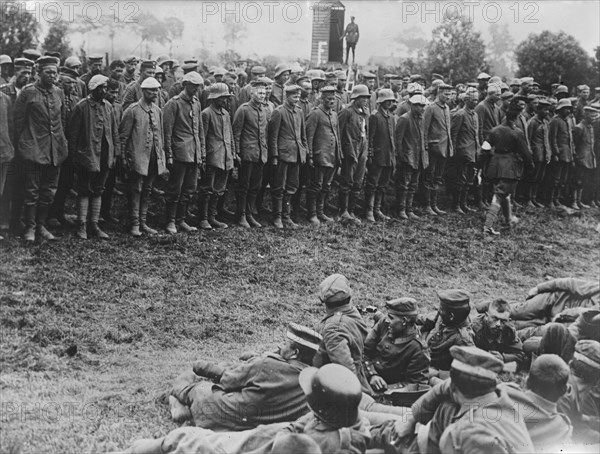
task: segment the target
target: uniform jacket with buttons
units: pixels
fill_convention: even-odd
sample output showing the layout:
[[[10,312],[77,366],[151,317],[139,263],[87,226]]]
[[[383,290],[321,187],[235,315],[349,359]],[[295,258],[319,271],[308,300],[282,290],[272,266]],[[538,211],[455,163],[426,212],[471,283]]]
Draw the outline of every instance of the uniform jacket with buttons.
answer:
[[[592,125],[584,122],[581,122],[573,128],[572,132],[576,164],[587,169],[595,169],[597,165],[596,158],[593,148],[595,139]]]
[[[132,104],[142,99],[143,99],[143,90],[141,87],[141,81],[137,80],[127,85],[123,96],[122,103],[125,110]],[[168,94],[161,88],[159,88],[157,97],[156,102],[157,106],[161,109],[164,107],[165,103],[168,98]]]
[[[396,164],[396,154],[395,135],[396,121],[395,117],[391,112],[387,112],[380,108],[369,116],[368,136],[369,134],[369,149],[372,154],[372,164],[383,167],[394,167]]]
[[[427,337],[427,343],[430,353],[431,363],[431,367],[444,371],[448,371],[452,362],[452,357],[450,353],[450,349],[453,345],[464,346],[474,346],[473,336],[474,336],[469,318],[461,324],[454,327],[446,326],[440,316],[434,327]]]
[[[204,134],[200,103],[196,96],[189,97],[184,91],[182,93],[171,98],[166,104],[163,110],[163,122],[165,155],[167,160],[171,158],[175,161],[200,164],[206,155]]]
[[[370,331],[366,338],[364,351],[365,359],[372,363],[377,373],[389,384],[400,383],[421,383],[426,384],[430,360],[424,342],[421,338],[419,332],[414,328],[401,337],[395,337],[391,332],[388,319],[383,316]]]
[[[417,117],[410,111],[401,116],[397,121],[395,135],[395,141],[398,157],[398,162],[408,166],[415,170],[426,169],[429,165],[429,156],[425,148],[423,133],[423,122],[422,117]]]
[[[88,96],[75,106],[69,120],[67,131],[69,152],[75,164],[93,172],[101,172],[101,158],[103,142],[107,144],[106,150],[108,167],[112,168],[116,157],[120,152],[120,147],[117,122],[111,104],[104,99],[98,102]]]
[[[306,122],[306,126],[307,140],[309,152],[312,156],[315,165],[325,167],[334,167],[340,164],[342,157],[338,119],[337,115],[333,109],[328,112],[321,106],[312,109],[308,115]]]
[[[320,367],[329,363],[341,364],[356,374],[360,381],[364,392],[371,394],[371,389],[365,374],[363,360],[364,342],[368,332],[367,326],[361,315],[355,307],[350,304],[346,304],[335,308],[327,308],[327,314],[321,321],[319,330],[323,338],[313,360],[313,366]]]
[[[234,138],[229,114],[226,109],[218,109],[213,104],[202,111],[203,128],[205,137],[206,149],[206,164],[227,171],[233,169],[233,160],[235,149]]]
[[[163,144],[162,113],[155,103],[147,104],[144,100],[140,100],[125,110],[119,128],[119,132],[122,154],[126,162],[128,169],[144,176],[148,175],[151,155],[153,148],[157,156],[158,175],[166,173],[166,162]]]
[[[521,130],[514,126],[505,123],[494,128],[490,133],[488,141],[494,148],[489,163],[486,173],[487,178],[494,179],[504,179],[517,180],[521,178],[523,171],[523,167],[522,162],[532,162],[532,156],[526,143],[524,135]]]
[[[11,135],[14,127],[12,103],[9,97],[3,93],[0,92],[0,165],[11,161],[14,156],[14,148]],[[1,193],[4,188],[0,188]]]
[[[451,123],[449,107],[445,104],[434,102],[426,107],[424,111],[423,118],[424,143],[429,154],[446,158],[454,156],[454,151],[451,136]]]
[[[573,147],[572,138],[569,121],[557,115],[551,119],[549,125],[549,140],[552,152],[553,158],[557,158],[559,162],[564,162],[568,163],[573,162]]]
[[[276,107],[271,115],[268,128],[269,140],[269,156],[277,158],[283,162],[303,164],[306,162],[307,148],[307,142],[304,116],[299,106],[291,107],[286,104]]]
[[[16,100],[14,107],[15,135],[16,150],[22,159],[43,165],[59,166],[66,158],[68,154],[66,139],[63,127],[66,113],[62,92],[54,84],[48,89],[43,88],[39,81],[23,88]]]
[[[368,149],[368,111],[365,109],[360,109],[352,102],[340,112],[339,117],[342,150],[344,159],[348,159],[354,162],[358,162],[361,157],[367,153]]]
[[[549,123],[547,119],[540,120],[537,116],[533,116],[529,121],[527,127],[527,133],[529,140],[534,162],[539,163],[543,163],[550,162],[552,154],[549,141],[548,130]]]
[[[489,100],[485,99],[478,104],[475,108],[475,111],[479,118],[480,144],[487,140],[490,133],[493,128],[501,124],[502,118],[501,110],[495,103],[491,103]]]
[[[501,333],[497,338],[494,338],[487,328],[485,318],[488,316],[485,314],[480,314],[473,320],[472,327],[474,334],[474,340],[475,346],[486,351],[495,351],[502,354],[504,362],[510,362],[514,361],[519,363],[524,359],[523,346],[521,341],[517,335],[516,330],[512,322],[503,326]]]
[[[479,118],[474,110],[465,107],[460,109],[452,116],[451,136],[456,158],[457,156],[462,162],[471,163],[475,163],[477,152],[480,146],[479,138]]]
[[[233,130],[236,152],[240,157],[242,161],[252,162],[265,164],[268,159],[268,149],[267,140],[268,126],[267,111],[264,104],[252,100],[241,105],[236,112],[233,121]]]

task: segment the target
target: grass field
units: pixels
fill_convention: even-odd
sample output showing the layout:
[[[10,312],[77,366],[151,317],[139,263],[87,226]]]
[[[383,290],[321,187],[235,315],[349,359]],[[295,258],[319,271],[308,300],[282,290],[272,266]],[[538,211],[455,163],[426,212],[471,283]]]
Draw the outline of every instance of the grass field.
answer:
[[[246,350],[262,351],[280,343],[286,323],[293,320],[314,327],[324,312],[317,298],[317,284],[330,273],[339,272],[350,278],[356,305],[381,305],[386,299],[406,295],[417,297],[424,310],[436,304],[435,289],[461,287],[471,291],[475,302],[498,295],[514,301],[522,299],[530,287],[548,277],[574,276],[598,280],[600,239],[596,230],[600,217],[599,210],[589,210],[580,217],[563,218],[549,212],[519,213],[523,220],[515,230],[491,241],[481,236],[481,215],[451,215],[422,222],[352,227],[337,224],[312,228],[305,224],[299,231],[276,231],[271,228],[248,231],[238,228],[186,236],[161,235],[135,240],[115,231],[110,241],[79,241],[67,232],[58,243],[27,247],[14,237],[1,243],[1,372],[0,376],[1,408],[0,453],[98,453],[123,448],[136,438],[162,435],[173,429],[165,407],[156,401],[176,374],[198,358],[233,359]]]

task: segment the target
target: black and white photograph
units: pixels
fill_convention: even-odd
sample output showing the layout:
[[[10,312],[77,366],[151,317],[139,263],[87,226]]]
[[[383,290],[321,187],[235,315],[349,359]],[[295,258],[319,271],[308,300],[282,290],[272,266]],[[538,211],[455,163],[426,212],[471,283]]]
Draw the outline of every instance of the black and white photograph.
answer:
[[[600,452],[600,0],[103,0],[0,1],[0,454],[511,454]]]

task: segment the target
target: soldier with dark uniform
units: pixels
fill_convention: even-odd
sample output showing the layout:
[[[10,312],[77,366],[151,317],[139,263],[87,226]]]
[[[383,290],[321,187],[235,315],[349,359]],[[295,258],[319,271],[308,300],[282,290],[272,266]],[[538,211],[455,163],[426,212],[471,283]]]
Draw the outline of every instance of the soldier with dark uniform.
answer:
[[[297,85],[301,87],[301,95],[299,101],[299,106],[303,113],[305,120],[307,119],[308,115],[313,107],[312,103],[310,102],[310,98],[312,94],[312,86],[306,78],[302,78]]]
[[[123,60],[125,64],[125,71],[123,75],[123,82],[128,85],[135,80],[135,74],[137,65],[139,62],[139,57],[132,55],[127,57]]]
[[[342,151],[343,157],[341,167],[341,177],[339,190],[340,204],[340,220],[357,224],[361,223],[354,213],[357,200],[360,194],[366,170],[368,155],[368,106],[370,95],[367,86],[359,84],[353,87],[350,104],[340,112],[339,117]]]
[[[542,184],[546,171],[546,167],[551,159],[551,151],[549,142],[548,129],[551,103],[547,99],[543,98],[539,100],[536,115],[530,119],[527,125],[527,133],[530,144],[535,167],[535,171],[531,174],[531,178],[529,188],[529,199],[532,206],[539,208],[543,206],[537,200],[540,185]]]
[[[125,63],[120,60],[112,60],[109,66],[109,78],[117,81],[119,85],[118,99],[121,100],[124,96],[127,85],[123,81],[123,76],[125,69]]]
[[[0,91],[0,200],[3,195],[9,167],[14,157],[14,147],[12,142],[13,138],[14,124],[12,104],[9,97]],[[0,240],[4,240],[2,236],[0,236]]]
[[[251,68],[250,75],[250,79],[246,85],[240,90],[239,97],[239,103],[240,105],[247,102],[251,101],[251,95],[252,87],[251,82],[265,76],[266,74],[266,68],[262,66],[256,65]],[[269,100],[269,97],[266,98]]]
[[[269,99],[276,107],[282,105],[286,97],[285,94],[284,87],[289,78],[291,73],[291,69],[289,65],[283,63],[278,65],[275,69],[273,89]]]
[[[64,67],[68,68],[74,71],[77,75],[76,80],[75,94],[81,99],[83,97],[86,90],[85,82],[81,81],[80,74],[82,64],[77,56],[71,56],[66,58],[64,62]]]
[[[83,82],[85,87],[81,96],[83,98],[88,95],[87,89],[89,82],[94,75],[102,74],[104,56],[99,54],[93,54],[88,57],[88,72],[80,77],[82,82]]]
[[[573,200],[572,209],[586,209],[591,207],[582,203],[582,196],[585,182],[593,179],[595,170],[597,166],[596,157],[594,151],[594,141],[600,139],[594,137],[593,124],[599,113],[594,107],[586,105],[583,109],[583,115],[581,121],[572,129],[572,133],[574,150],[574,157],[575,167],[573,175],[574,196]]]
[[[364,350],[366,373],[373,391],[379,392],[387,389],[388,385],[399,383],[419,383],[426,384],[430,360],[427,352],[427,348],[415,324],[418,312],[417,302],[414,298],[404,297],[386,302],[387,316],[381,318],[370,331],[366,338]]]
[[[88,96],[76,105],[68,122],[68,139],[69,153],[72,157],[77,175],[77,205],[78,227],[77,236],[81,239],[87,239],[88,229],[90,234],[101,239],[107,239],[108,235],[100,229],[98,225],[101,208],[102,196],[109,173],[117,157],[121,153],[118,132],[118,125],[111,104],[104,99],[106,95],[108,77],[99,74],[92,77],[88,84]]]
[[[122,102],[124,111],[126,111],[129,106],[142,98],[143,92],[141,86],[142,82],[147,78],[152,77],[153,79],[156,72],[156,62],[152,60],[146,60],[141,62],[140,67],[140,72],[138,80],[129,83],[125,91]],[[160,108],[164,105],[163,102],[164,101],[160,93],[161,87],[159,87],[159,92],[157,99],[154,103]]]
[[[58,73],[58,60],[53,57],[41,57],[37,60],[39,80],[23,88],[17,98],[14,109],[15,127],[15,143],[20,157],[24,162],[24,183],[25,189],[24,206],[24,216],[26,227],[24,239],[29,242],[35,241],[36,237],[47,240],[57,239],[46,229],[45,225],[50,205],[52,204],[58,183],[60,166],[67,156],[68,152],[63,126],[66,113],[62,94],[55,84]]]
[[[337,77],[336,96],[335,100],[334,111],[338,114],[345,106],[349,102],[348,94],[345,90],[347,80],[347,76],[345,71],[341,70],[337,72]]]
[[[170,172],[168,186],[166,193],[166,214],[167,222],[166,231],[170,234],[176,234],[178,230],[185,233],[197,232],[197,228],[187,225],[186,218],[189,204],[196,191],[199,168],[206,164],[206,151],[200,103],[196,95],[198,88],[205,82],[198,72],[191,72],[183,75],[182,82],[184,88],[183,92],[170,99],[166,104],[163,110],[163,123],[165,155]]]
[[[395,99],[392,89],[382,88],[377,95],[377,109],[369,117],[369,137],[366,187],[365,185],[366,220],[370,222],[391,220],[381,210],[386,189],[396,166],[396,153],[395,136],[396,120],[390,109]]]
[[[192,72],[198,72],[199,65],[197,60],[185,60],[182,66],[183,75]],[[183,86],[182,81],[175,81],[168,90],[168,95],[169,99],[177,95],[183,91]],[[202,99],[199,98],[203,94],[204,83],[199,89],[199,91],[196,95],[200,100],[201,106],[208,107],[208,105],[205,100],[206,106],[202,105]]]
[[[440,301],[440,305],[437,313],[432,319],[428,317],[424,324],[422,331],[427,332],[426,339],[430,354],[431,361],[430,366],[430,376],[443,379],[447,378],[452,360],[449,349],[453,346],[474,346],[473,333],[469,318],[470,308],[470,293],[460,289],[452,289],[437,292]],[[437,380],[432,380],[433,385]]]
[[[550,120],[549,127],[549,141],[552,153],[552,160],[550,164],[550,174],[552,179],[551,200],[549,204],[550,208],[559,208],[564,207],[560,201],[561,192],[569,180],[569,176],[573,161],[573,140],[569,121],[569,117],[572,112],[572,105],[569,99],[561,99],[558,103],[555,110],[557,114]]]
[[[335,101],[335,87],[329,86],[322,89],[320,105],[311,110],[306,121],[306,131],[308,147],[308,160],[311,174],[309,179],[310,183],[307,193],[308,219],[311,224],[318,225],[322,222],[333,222],[333,219],[326,215],[324,209],[325,205],[335,173],[342,159],[338,117],[333,108]]]

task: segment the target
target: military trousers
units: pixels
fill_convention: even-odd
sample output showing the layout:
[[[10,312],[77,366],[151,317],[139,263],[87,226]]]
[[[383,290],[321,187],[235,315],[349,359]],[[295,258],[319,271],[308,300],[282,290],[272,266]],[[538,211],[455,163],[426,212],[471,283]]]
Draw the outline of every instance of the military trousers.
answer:
[[[198,164],[193,162],[174,161],[171,167],[169,175],[168,185],[166,193],[166,200],[171,203],[189,203],[193,197],[197,189],[198,169]]]
[[[91,171],[81,166],[76,166],[77,186],[78,195],[86,197],[99,197],[103,194],[110,170],[106,165],[101,165],[101,169],[97,172]]]
[[[255,199],[262,186],[264,164],[260,162],[242,161],[239,171],[237,182],[236,191],[238,195],[248,196],[249,195]]]
[[[390,166],[382,166],[374,164],[371,164],[368,169],[365,188],[366,193],[374,193],[376,192],[380,194],[384,193],[390,181],[391,177],[393,173],[394,167]]]
[[[206,171],[200,182],[199,192],[202,197],[214,195],[220,197],[225,193],[227,186],[228,178],[230,171],[222,169],[209,165],[206,166]]]
[[[429,165],[424,171],[424,185],[427,190],[436,191],[442,187],[444,183],[444,176],[447,158],[436,154],[429,153]]]
[[[327,167],[316,165],[311,170],[310,184],[307,190],[307,193],[316,198],[318,194],[328,195],[330,191],[332,183],[336,173],[337,167]]]
[[[273,175],[272,196],[274,200],[278,200],[283,199],[284,194],[290,196],[296,193],[299,185],[299,179],[300,163],[282,162],[281,160],[276,167]]]
[[[561,188],[565,186],[569,179],[569,176],[571,172],[572,163],[559,161],[554,161],[550,163],[550,167],[549,171],[552,182],[553,187],[557,188]]]
[[[347,194],[351,192],[355,194],[355,196],[359,194],[362,188],[366,170],[367,154],[366,145],[360,147],[361,151],[356,160],[349,158],[344,158],[342,161],[341,168],[340,193]]]
[[[31,161],[24,161],[24,184],[25,190],[24,205],[35,205],[48,206],[52,204],[57,189],[60,172],[60,166],[38,164]]]

